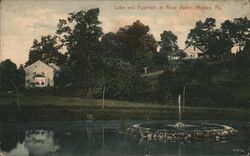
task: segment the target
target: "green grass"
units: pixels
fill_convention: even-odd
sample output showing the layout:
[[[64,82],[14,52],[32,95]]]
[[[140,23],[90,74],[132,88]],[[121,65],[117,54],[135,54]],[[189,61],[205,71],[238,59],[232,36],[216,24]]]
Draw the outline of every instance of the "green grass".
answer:
[[[0,120],[4,121],[13,120],[81,120],[85,120],[87,114],[93,114],[96,120],[125,119],[178,119],[178,110],[177,106],[169,105],[161,105],[150,103],[144,103],[132,102],[113,100],[105,100],[105,107],[103,111],[101,109],[102,104],[102,100],[98,99],[94,99],[90,100],[73,97],[47,96],[24,96],[20,97],[20,112],[17,111],[17,107],[16,98],[8,96],[9,97],[0,97]],[[250,118],[248,114],[250,114],[250,110],[244,109],[222,108],[194,107],[186,107],[182,117],[185,119],[224,119],[245,120],[249,120]]]
[[[20,100],[20,106],[35,106],[48,106],[69,107],[73,107],[78,106],[82,108],[90,108],[88,107],[98,108],[98,106],[101,110],[102,104],[102,99],[86,99],[75,97],[71,97],[51,96],[21,96],[19,102]],[[159,105],[161,104],[151,103],[130,102],[126,101],[112,100],[106,99],[104,102],[104,107],[107,108],[112,108],[141,109],[177,109],[177,100],[176,102],[176,106],[175,106],[171,103],[172,104]],[[13,96],[9,96],[5,97],[0,97],[0,106],[16,105],[17,98]],[[221,108],[215,107],[217,108],[203,107],[188,107],[187,105],[186,109],[200,110],[204,109],[209,110],[236,110],[233,108],[224,108],[226,107]]]

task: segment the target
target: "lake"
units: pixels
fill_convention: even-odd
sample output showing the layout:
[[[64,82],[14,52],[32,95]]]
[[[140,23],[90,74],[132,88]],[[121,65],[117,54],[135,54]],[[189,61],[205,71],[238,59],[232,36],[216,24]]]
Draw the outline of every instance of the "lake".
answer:
[[[121,121],[114,121],[71,121],[51,122],[53,121],[45,122],[0,122],[0,156],[86,156],[164,156],[184,156],[188,155],[192,156],[199,155],[205,156],[216,155],[234,155],[245,156],[250,155],[250,126],[249,122],[239,121],[198,121],[201,122],[205,122],[225,124],[231,126],[239,131],[238,135],[233,137],[226,141],[210,143],[204,142],[181,143],[175,142],[168,142],[162,143],[154,141],[149,141],[138,138],[133,138],[120,134]],[[127,124],[129,125],[140,122],[159,122],[157,121],[128,121]]]

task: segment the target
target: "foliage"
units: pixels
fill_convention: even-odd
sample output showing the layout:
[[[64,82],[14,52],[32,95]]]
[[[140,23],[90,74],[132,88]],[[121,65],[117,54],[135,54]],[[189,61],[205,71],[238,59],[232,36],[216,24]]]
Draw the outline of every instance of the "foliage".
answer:
[[[183,91],[184,86],[188,87],[205,88],[203,87],[208,86],[212,83],[211,82],[212,75],[216,73],[215,69],[202,60],[181,60],[178,64],[177,69],[174,71],[167,69],[164,72],[159,78],[159,84],[160,92],[164,95],[166,99],[170,100],[171,98],[175,98],[180,94],[182,94],[182,89]]]
[[[159,36],[161,36],[160,47],[160,54],[168,56],[176,56],[176,54],[178,50],[177,40],[177,36],[171,31],[163,31],[163,33]]]
[[[146,26],[139,21],[137,21],[130,25],[120,28],[116,34],[118,43],[120,46],[119,54],[120,58],[126,62],[128,62],[135,66],[136,66],[136,68],[142,71],[144,67],[149,67],[153,65],[153,57],[156,52],[157,44],[156,40],[155,39],[152,34],[149,33],[150,29],[149,30],[149,26]]]
[[[40,60],[45,63],[53,63],[59,66],[60,66],[65,62],[67,58],[67,54],[63,54],[58,51],[61,49],[62,45],[58,44],[56,36],[46,35],[48,36],[41,36],[41,40],[39,43],[39,41],[35,39],[29,53],[29,59],[26,63],[26,66],[30,65],[37,61],[38,60]]]
[[[170,70],[166,69],[163,74],[159,78],[159,85],[161,94],[165,96],[164,97],[168,100],[171,100],[171,98],[176,97],[182,92],[182,88],[184,87],[185,83],[185,77],[181,75],[182,74],[178,72],[174,72]]]
[[[162,31],[164,32],[160,35],[161,37],[161,41],[159,41],[160,48],[159,53],[155,54],[154,57],[155,66],[157,66],[162,69],[163,67],[164,69],[166,68],[172,63],[169,61],[173,58],[177,57],[181,57],[183,56],[179,50],[179,48],[177,44],[177,39],[178,39],[176,35],[171,31]]]
[[[104,86],[106,89],[106,97],[108,98],[123,99],[130,100],[134,100],[136,99],[139,92],[142,91],[143,87],[143,83],[142,79],[138,73],[136,67],[127,62],[122,61],[122,60],[112,58],[110,59],[105,59],[103,64],[104,70],[97,72],[99,73],[95,76],[96,80],[95,79],[96,88],[101,88],[101,90]]]
[[[24,66],[22,65],[20,65],[16,72],[17,72],[16,76],[15,80],[16,79],[15,83],[19,88],[20,89],[24,89],[25,83],[25,73]]]
[[[60,71],[58,71],[58,77],[56,77],[54,78],[55,84],[56,85],[60,87],[60,88],[69,87],[75,85],[77,86],[81,84],[79,84],[74,83],[73,85],[73,82],[78,82],[76,79],[75,81],[76,77],[73,77],[73,73],[69,64],[67,63],[65,63],[65,64],[61,66]]]
[[[21,86],[19,85],[24,84],[23,78],[24,78],[22,74],[23,74],[23,69],[19,68],[19,70],[17,70],[17,67],[15,63],[14,63],[9,59],[5,60],[0,63],[0,89],[3,90],[10,90],[14,89],[14,88],[13,84],[17,86]]]
[[[184,50],[180,49],[178,50],[176,55],[179,57],[181,58],[179,59],[183,59],[187,57],[187,55]]]
[[[244,18],[240,17],[242,18],[235,18],[233,21],[227,20],[221,25],[221,29],[224,35],[227,35],[231,40],[234,44],[235,45],[239,45],[240,47],[244,47],[244,44],[245,46],[247,40],[249,40],[250,36],[250,20],[245,17]]]
[[[118,40],[118,36],[117,33],[110,32],[105,34],[102,37],[101,42],[101,46],[102,48],[100,52],[98,53],[100,57],[105,58],[111,58],[124,59],[120,56],[122,52],[122,51],[124,48],[124,43],[123,43]]]
[[[206,22],[202,22],[200,19],[195,25],[195,28],[191,29],[187,39],[186,42],[187,45],[191,45],[203,47],[208,48],[208,41],[211,36],[214,32],[216,24],[216,20],[213,18],[208,18],[204,21]]]
[[[186,42],[187,46],[192,45],[199,47],[204,47],[205,50],[204,53],[209,55],[210,58],[221,58],[225,56],[227,56],[231,54],[231,48],[236,45],[242,47],[245,45],[247,40],[249,40],[250,34],[250,22],[246,17],[244,18],[236,18],[232,21],[228,20],[221,24],[221,27],[217,29],[215,28],[216,24],[216,20],[213,18],[208,18],[204,21],[206,22],[199,21],[196,23],[195,28],[191,29],[187,39]]]
[[[250,40],[246,40],[246,43],[243,50],[238,52],[236,55],[235,59],[234,59],[239,67],[238,71],[239,70],[243,72],[241,73],[246,73],[248,72],[244,69],[247,68],[248,68],[250,64]]]
[[[111,98],[133,100],[137,98],[139,92],[143,90],[142,86],[145,85],[140,76],[143,70],[143,67],[153,65],[153,57],[156,52],[156,48],[157,44],[153,36],[149,32],[149,27],[144,25],[140,21],[136,21],[131,25],[126,26],[119,29],[118,32],[114,33],[111,32],[103,35],[101,41],[101,45],[102,49],[95,53],[95,58],[93,66],[95,70],[94,71],[95,87],[101,89],[106,88],[106,97]]]
[[[74,13],[69,13],[67,20],[63,19],[59,20],[57,34],[60,35],[61,40],[67,48],[68,52],[70,56],[69,60],[69,64],[71,65],[74,77],[78,77],[78,82],[83,85],[79,86],[84,88],[84,96],[90,98],[92,97],[92,88],[93,58],[94,57],[93,53],[98,50],[100,42],[99,39],[102,34],[102,28],[99,26],[101,23],[98,18],[99,14],[99,8],[94,8],[96,9],[91,9],[87,11],[82,10]],[[70,27],[73,25],[73,28]]]

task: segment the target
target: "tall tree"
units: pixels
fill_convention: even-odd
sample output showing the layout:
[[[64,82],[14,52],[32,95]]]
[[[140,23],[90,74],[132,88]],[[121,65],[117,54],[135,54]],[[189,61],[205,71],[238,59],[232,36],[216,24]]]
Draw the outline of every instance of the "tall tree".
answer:
[[[98,50],[100,43],[99,39],[103,33],[102,32],[102,28],[99,26],[101,23],[98,18],[99,14],[99,8],[95,8],[87,11],[82,10],[77,12],[69,13],[67,20],[63,19],[59,20],[57,34],[59,34],[63,43],[67,46],[68,52],[70,56],[69,62],[70,62],[73,69],[72,70],[76,76],[78,76],[83,83],[84,92],[84,96],[88,98],[92,98],[92,78],[93,70],[92,66],[93,64],[92,60],[93,54]]]
[[[132,65],[128,62],[124,62],[123,60],[116,58],[105,58],[102,66],[102,70],[97,72],[95,77],[95,82],[96,88],[101,88],[101,90],[104,86],[106,89],[106,97],[130,100],[134,100],[136,99],[139,92],[143,90],[143,86],[144,84],[143,80],[138,73],[138,71],[134,65]]]
[[[204,21],[206,22],[199,21],[196,23],[195,28],[190,30],[190,32],[186,41],[187,46],[191,45],[199,47],[201,47],[205,50],[204,53],[208,55],[209,55],[210,58],[221,58],[230,54],[233,44],[231,40],[231,36],[227,33],[226,34],[224,29],[228,28],[226,27],[222,29],[216,29],[216,20],[213,18],[208,18]],[[228,23],[224,25],[231,27],[229,23],[225,22]]]
[[[186,41],[186,45],[190,45],[199,46],[203,47],[207,49],[208,47],[208,41],[211,36],[214,32],[216,24],[216,20],[213,18],[206,18],[205,22],[200,21],[196,22],[195,28],[191,29],[189,35],[188,33],[188,37]]]
[[[178,39],[176,35],[171,31],[163,31],[163,33],[159,36],[161,36],[160,47],[160,53],[165,53],[169,56],[175,56],[178,50],[177,39]]]
[[[23,89],[25,84],[25,73],[24,66],[21,64],[17,70],[16,79],[16,83],[19,88],[19,89]]]
[[[13,89],[13,83],[16,83],[17,69],[17,68],[16,64],[11,61],[10,59],[7,59],[3,61],[0,64],[0,89]]]
[[[158,61],[161,61],[161,65],[165,67],[168,63],[168,59],[171,57],[179,56],[178,55],[178,50],[177,39],[178,39],[176,35],[171,31],[162,31],[164,32],[160,35],[161,37],[160,46],[160,50],[159,55],[161,59]]]
[[[102,37],[101,41],[101,45],[102,49],[100,53],[101,53],[102,56],[100,57],[109,58],[118,58],[122,59],[120,55],[121,55],[121,51],[124,47],[124,43],[118,41],[118,35],[116,33],[111,32],[104,34]]]
[[[240,51],[245,46],[247,41],[250,40],[250,20],[245,17],[243,18],[236,18],[232,20],[234,21],[226,20],[223,24],[222,22],[221,28],[223,35],[228,37],[229,38],[230,38],[234,45],[236,45],[240,46]]]
[[[39,60],[43,61],[45,63],[53,63],[59,66],[61,66],[66,60],[68,55],[60,53],[59,50],[62,46],[57,42],[57,37],[55,36],[48,35],[46,36],[41,36],[41,40],[39,43],[39,41],[35,39],[29,53],[29,59],[26,63],[26,67],[27,66]]]
[[[131,25],[126,26],[119,29],[117,33],[117,39],[121,49],[120,53],[120,57],[126,62],[126,61],[136,66],[136,68],[142,71],[144,67],[148,67],[152,66],[153,62],[153,56],[155,52],[156,54],[157,43],[155,39],[152,34],[149,33],[150,29],[148,25],[147,27],[138,20]]]
[[[212,58],[222,58],[231,54],[231,49],[233,46],[233,42],[231,40],[228,35],[221,33],[223,32],[219,29],[218,29],[214,31],[208,39],[207,44],[207,54]]]

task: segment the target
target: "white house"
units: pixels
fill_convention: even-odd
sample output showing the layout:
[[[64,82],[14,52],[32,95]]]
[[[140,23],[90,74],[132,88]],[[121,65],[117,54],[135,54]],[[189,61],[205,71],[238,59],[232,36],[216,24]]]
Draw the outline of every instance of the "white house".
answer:
[[[60,70],[60,68],[54,64],[53,63],[47,64],[43,63],[43,62],[39,60],[24,69],[25,71],[25,87],[27,88],[44,87],[53,87],[54,85],[54,79],[56,72]]]
[[[197,47],[197,46],[190,45],[188,46],[184,49],[184,51],[187,55],[186,59],[195,59],[200,57],[203,53],[202,48]]]

